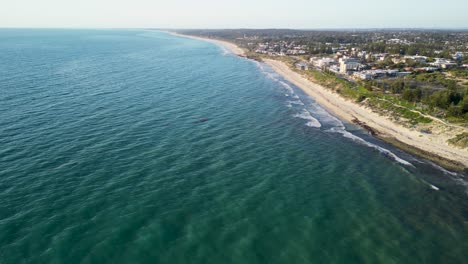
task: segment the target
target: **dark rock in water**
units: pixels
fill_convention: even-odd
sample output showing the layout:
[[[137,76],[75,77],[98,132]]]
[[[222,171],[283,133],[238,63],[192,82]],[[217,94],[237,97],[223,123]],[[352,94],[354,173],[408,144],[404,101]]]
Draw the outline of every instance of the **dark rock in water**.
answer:
[[[359,120],[355,117],[353,117],[355,118],[351,121],[355,124],[360,126],[366,130],[367,130],[370,135],[375,136],[380,134],[380,132],[373,128],[367,125],[366,123]]]
[[[193,123],[201,123],[205,122],[209,120],[209,118],[202,118],[198,120]]]

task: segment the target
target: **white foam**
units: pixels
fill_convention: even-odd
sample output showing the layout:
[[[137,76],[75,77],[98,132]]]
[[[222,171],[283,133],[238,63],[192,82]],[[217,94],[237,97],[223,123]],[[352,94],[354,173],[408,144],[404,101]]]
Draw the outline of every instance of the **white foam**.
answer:
[[[421,180],[422,182],[426,184],[432,189],[438,191],[440,190],[438,187],[429,183],[424,180]]]
[[[344,128],[344,124],[337,118],[332,115],[319,105],[314,102],[315,103],[309,104],[307,102],[307,108],[313,112],[315,117],[317,117],[320,123],[329,126],[337,127],[341,127]],[[283,81],[279,81],[279,82],[289,93],[288,97],[292,98],[297,100],[293,101],[289,101],[293,103],[291,104],[297,104],[295,103],[296,101],[298,105],[305,105],[303,101],[300,96],[299,96],[295,93],[293,88],[287,83]]]
[[[292,87],[286,83],[282,81],[279,81],[279,82],[289,93],[294,94],[294,91]]]
[[[220,43],[215,43],[221,50],[223,52],[222,55],[224,56],[229,55],[233,55],[234,53],[230,50],[225,47],[225,46]]]
[[[312,104],[314,116],[315,116],[319,119],[321,123],[328,126],[341,128],[344,129],[344,125],[341,120],[340,120],[332,115],[323,108],[316,104]]]
[[[309,121],[306,124],[306,126],[312,127],[319,128],[321,127],[321,123],[316,119],[305,109],[304,109],[301,111],[302,112],[293,116],[299,118]]]
[[[264,67],[264,65],[258,62],[256,62],[257,67],[258,66],[262,73],[264,73],[266,77],[276,82],[280,83],[282,87],[286,89],[287,94],[284,95],[287,97],[291,97],[295,99],[300,99],[300,97],[296,94],[295,93],[293,87],[287,83],[282,80],[282,77],[275,72]],[[301,101],[302,105],[304,104]]]
[[[414,167],[411,163],[407,161],[402,159],[396,155],[392,152],[384,148],[369,142],[347,131],[343,128],[339,127],[336,127],[329,130],[329,131],[338,133],[342,134],[345,138],[348,138],[356,142],[367,146],[373,148],[377,150],[381,153],[391,158],[397,162],[404,165]]]
[[[430,161],[428,161],[431,165],[441,171],[445,174],[447,174],[453,176],[457,176],[458,174],[454,172],[449,171],[438,165]]]
[[[288,101],[289,104],[299,105],[304,106],[304,103],[303,102],[299,100],[294,100],[296,101]]]
[[[266,77],[276,82],[280,82],[279,78],[280,78],[278,74],[272,70],[270,70],[266,69],[262,63],[255,61],[255,63],[258,67],[262,73],[264,73]]]
[[[267,78],[268,78],[274,81],[278,82],[279,81],[273,74],[266,72],[264,72]]]

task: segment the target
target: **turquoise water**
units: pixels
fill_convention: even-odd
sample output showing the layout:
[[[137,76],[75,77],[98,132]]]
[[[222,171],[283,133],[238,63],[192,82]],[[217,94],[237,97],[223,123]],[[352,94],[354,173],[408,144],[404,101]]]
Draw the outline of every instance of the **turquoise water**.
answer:
[[[159,32],[134,30],[0,30],[0,263],[466,263],[468,256],[467,224],[468,206],[466,176],[445,171],[429,162],[415,158],[373,139],[357,127],[340,122],[265,65],[239,58],[212,44],[173,36]]]

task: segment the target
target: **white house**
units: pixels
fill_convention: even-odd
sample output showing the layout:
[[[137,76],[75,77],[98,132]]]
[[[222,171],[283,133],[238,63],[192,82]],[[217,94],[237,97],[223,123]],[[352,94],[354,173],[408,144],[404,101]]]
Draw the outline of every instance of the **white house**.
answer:
[[[297,69],[302,70],[308,70],[309,68],[308,64],[305,62],[298,62],[300,63],[296,63],[296,65],[295,65]]]
[[[452,68],[457,66],[457,63],[455,63],[449,60],[442,58],[436,58],[435,61],[436,62],[430,63],[430,65],[438,68],[447,69]]]
[[[426,56],[422,56],[417,55],[413,56],[406,56],[404,57],[405,61],[410,60],[414,61],[418,63],[424,63],[422,64],[426,63],[427,59],[427,57]]]
[[[328,67],[332,65],[338,64],[335,59],[326,57],[324,57],[319,59],[315,58],[316,59],[312,58],[310,60],[313,65],[318,68]]]

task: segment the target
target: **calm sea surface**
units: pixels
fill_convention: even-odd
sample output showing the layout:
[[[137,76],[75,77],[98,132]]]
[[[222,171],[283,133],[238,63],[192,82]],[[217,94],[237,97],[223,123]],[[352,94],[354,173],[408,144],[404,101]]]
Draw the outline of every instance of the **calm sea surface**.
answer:
[[[214,44],[172,36],[165,33],[139,30],[0,30],[0,263],[331,263],[468,263],[468,196],[465,175],[449,173],[426,161],[415,158],[374,139],[358,128],[341,122],[265,65],[236,57]]]

